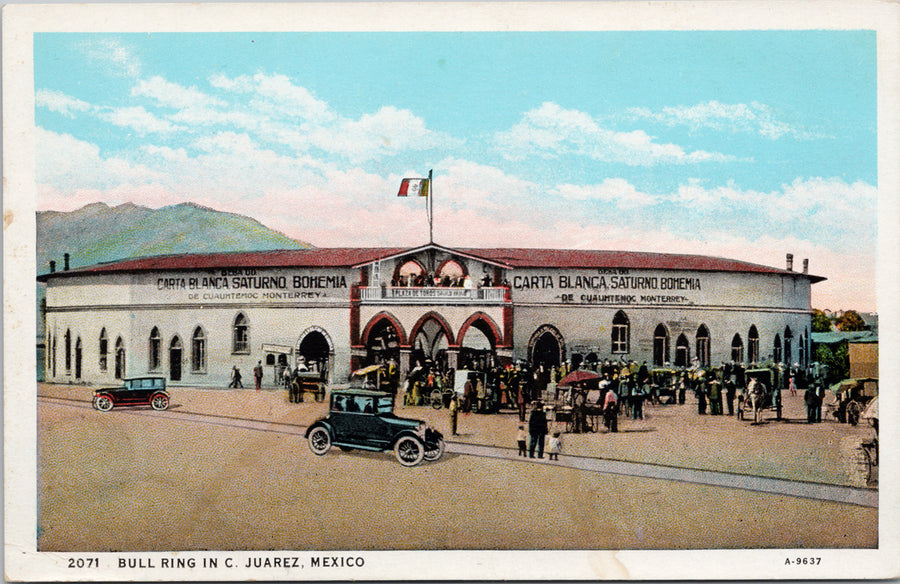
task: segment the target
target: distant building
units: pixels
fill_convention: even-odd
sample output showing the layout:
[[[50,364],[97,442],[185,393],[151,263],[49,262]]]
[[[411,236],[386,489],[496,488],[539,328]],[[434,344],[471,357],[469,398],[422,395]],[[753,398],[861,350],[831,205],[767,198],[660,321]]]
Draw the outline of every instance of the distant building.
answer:
[[[850,370],[849,374],[851,378],[878,378],[878,339],[877,334],[869,337],[859,338],[848,342]]]
[[[431,244],[414,248],[340,248],[159,256],[125,260],[74,269],[54,270],[37,278],[46,285],[44,363],[47,381],[108,383],[131,375],[164,374],[173,385],[226,387],[233,365],[248,375],[259,359],[267,366],[266,381],[270,384],[282,367],[304,363],[327,369],[331,382],[342,382],[356,368],[394,358],[403,373],[427,359],[458,369],[476,363],[508,363],[519,359],[538,365],[556,365],[570,358],[623,359],[658,365],[708,365],[729,361],[807,363],[811,352],[811,285],[825,278],[793,270],[791,255],[785,269],[708,256],[603,251],[503,248],[464,249]]]

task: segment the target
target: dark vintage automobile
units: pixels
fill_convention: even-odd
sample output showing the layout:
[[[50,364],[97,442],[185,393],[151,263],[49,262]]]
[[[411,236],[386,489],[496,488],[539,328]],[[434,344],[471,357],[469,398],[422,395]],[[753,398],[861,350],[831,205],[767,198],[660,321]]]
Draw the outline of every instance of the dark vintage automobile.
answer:
[[[149,406],[155,410],[165,410],[169,408],[170,397],[166,390],[166,380],[162,377],[139,377],[124,380],[122,387],[98,389],[94,391],[93,402],[94,408],[100,411],[108,411],[117,406]]]
[[[426,425],[423,421],[399,417],[394,414],[394,397],[391,393],[369,390],[348,389],[331,391],[329,414],[313,423],[305,433],[312,453],[322,456],[334,445],[345,451],[356,449],[372,451],[393,451],[400,464],[404,466],[415,466],[424,460],[435,461],[441,457],[445,447],[442,434]]]

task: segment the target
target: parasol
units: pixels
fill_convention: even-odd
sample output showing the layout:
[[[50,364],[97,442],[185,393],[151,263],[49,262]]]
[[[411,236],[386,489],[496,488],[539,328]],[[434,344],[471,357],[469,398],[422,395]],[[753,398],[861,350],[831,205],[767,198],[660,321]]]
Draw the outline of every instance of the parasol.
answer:
[[[351,373],[351,377],[365,376],[378,370],[383,367],[380,365],[373,365],[357,370]]]
[[[558,384],[558,386],[571,386],[574,384],[600,379],[600,375],[592,371],[582,370],[577,370],[570,373],[563,378]]]

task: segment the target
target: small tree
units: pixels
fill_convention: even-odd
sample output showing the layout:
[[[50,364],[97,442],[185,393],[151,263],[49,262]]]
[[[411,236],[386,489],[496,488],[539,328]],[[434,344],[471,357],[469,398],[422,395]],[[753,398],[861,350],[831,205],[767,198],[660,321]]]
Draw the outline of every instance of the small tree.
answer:
[[[844,341],[835,345],[831,346],[823,344],[818,345],[815,352],[817,361],[828,366],[828,376],[825,383],[829,385],[849,377],[849,351],[847,342]]]
[[[812,332],[830,332],[832,328],[832,322],[829,316],[823,311],[819,309],[814,309],[812,317]]]
[[[848,310],[843,313],[837,320],[836,325],[839,330],[845,332],[866,330],[866,323],[856,311]]]

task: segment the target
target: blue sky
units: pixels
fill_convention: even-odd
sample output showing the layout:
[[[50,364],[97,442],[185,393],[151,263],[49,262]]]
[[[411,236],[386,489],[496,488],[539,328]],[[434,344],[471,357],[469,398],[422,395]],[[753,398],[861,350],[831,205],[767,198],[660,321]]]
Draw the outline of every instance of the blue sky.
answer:
[[[104,34],[37,33],[34,42],[39,209],[71,210],[93,201],[161,206],[186,200],[251,216],[269,226],[317,245],[418,245],[428,238],[422,202],[395,197],[400,178],[435,171],[435,240],[448,245],[625,249],[718,255],[781,266],[786,252],[811,261],[811,270],[830,279],[814,287],[814,306],[874,310],[875,217],[877,213],[875,32],[869,31],[751,31],[747,32],[643,32]]]

